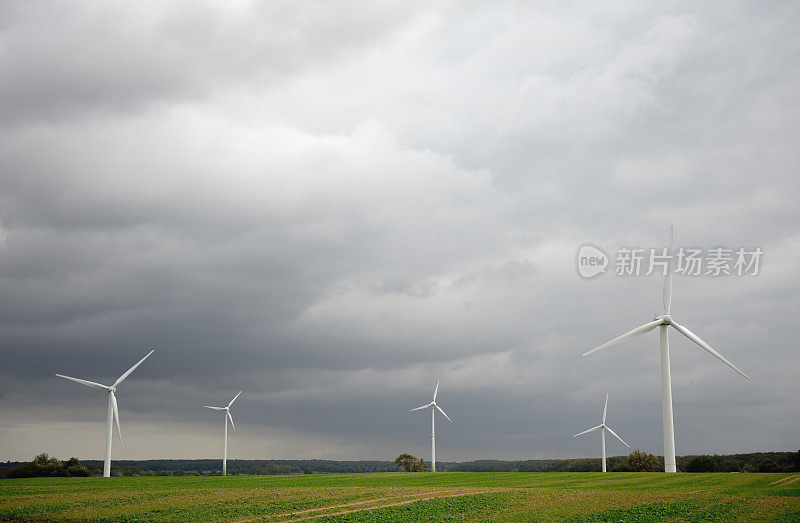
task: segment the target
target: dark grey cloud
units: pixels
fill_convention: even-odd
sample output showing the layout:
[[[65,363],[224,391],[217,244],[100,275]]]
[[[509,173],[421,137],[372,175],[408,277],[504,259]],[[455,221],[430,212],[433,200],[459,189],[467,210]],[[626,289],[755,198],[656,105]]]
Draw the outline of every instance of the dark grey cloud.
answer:
[[[221,6],[212,2],[178,2],[167,5],[148,3],[131,6],[123,2],[77,7],[71,4],[30,3],[5,5],[2,31],[4,76],[0,84],[0,113],[10,120],[79,119],[98,112],[145,112],[174,103],[196,101],[212,97],[216,89],[261,89],[332,62],[347,59],[346,53],[358,53],[361,46],[378,44],[388,38],[414,15],[413,4],[388,3],[377,6],[365,6],[357,2],[296,6],[290,2],[250,3],[234,6]]]
[[[406,411],[427,400],[440,377],[442,404],[457,423],[439,423],[440,459],[555,457],[596,454],[597,441],[568,437],[598,419],[604,393],[611,393],[609,421],[635,447],[661,452],[657,340],[654,334],[585,359],[580,353],[649,319],[660,307],[661,280],[658,276],[579,278],[574,266],[575,251],[587,240],[605,248],[662,246],[673,222],[678,246],[761,247],[765,253],[758,277],[675,277],[674,315],[755,378],[749,383],[687,341],[673,337],[673,382],[678,453],[793,449],[800,405],[795,375],[800,362],[791,342],[798,303],[796,261],[800,255],[797,170],[798,14],[793,4],[719,6],[675,1],[657,6],[538,4],[337,4],[245,3],[224,6],[193,3],[92,5],[4,4],[0,33],[0,305],[0,414],[0,459],[25,458],[41,450],[97,458],[102,447],[103,398],[52,376],[54,371],[109,383],[153,346],[159,349],[119,391],[126,445],[114,450],[118,457],[208,457],[218,452],[217,423],[199,405],[221,403],[243,388],[230,455],[242,457],[388,458],[404,449],[427,456],[428,415]]]

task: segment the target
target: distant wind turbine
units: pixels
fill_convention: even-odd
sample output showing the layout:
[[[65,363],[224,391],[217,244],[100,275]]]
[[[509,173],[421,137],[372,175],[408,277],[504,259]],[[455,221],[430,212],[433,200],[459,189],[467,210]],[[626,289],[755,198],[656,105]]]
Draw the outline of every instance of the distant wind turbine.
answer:
[[[433,396],[432,402],[410,410],[410,411],[423,410],[421,409],[431,408],[432,423],[431,444],[432,448],[431,453],[431,471],[436,472],[435,443],[435,410],[439,410],[445,417],[448,421],[453,422],[442,409],[437,405],[436,400],[439,386],[439,382],[437,379],[437,384]]]
[[[660,316],[655,316],[653,321],[649,322],[582,354],[586,356],[621,342],[649,332],[658,327],[660,328],[661,382],[662,396],[662,418],[665,472],[676,472],[676,467],[670,365],[668,334],[668,327],[672,327],[747,379],[751,378],[740,370],[714,349],[690,330],[674,321],[670,314],[672,282],[673,227],[670,225],[669,254],[669,260],[664,283],[662,299],[664,310],[664,314]]]
[[[69,380],[97,389],[107,391],[108,397],[107,432],[103,473],[103,477],[110,477],[110,472],[112,441],[113,437],[112,416],[116,422],[117,430],[121,444],[122,440],[117,402],[115,395],[116,388],[142,363],[156,350],[154,349],[122,375],[110,386],[103,385],[98,383],[59,374],[54,375]]]
[[[226,477],[227,453],[227,444],[228,434],[227,426],[228,424],[228,419],[235,432],[235,426],[230,412],[230,408],[243,391],[240,391],[229,403],[226,407],[208,406],[203,406],[205,408],[224,411],[225,413],[224,447],[222,475]]]
[[[601,430],[602,467],[602,472],[606,473],[606,456],[605,431],[607,430],[629,448],[629,445],[609,427],[605,425],[606,418],[608,399],[608,393],[606,396],[601,425],[599,425],[574,435],[574,437],[592,432],[597,430]]]

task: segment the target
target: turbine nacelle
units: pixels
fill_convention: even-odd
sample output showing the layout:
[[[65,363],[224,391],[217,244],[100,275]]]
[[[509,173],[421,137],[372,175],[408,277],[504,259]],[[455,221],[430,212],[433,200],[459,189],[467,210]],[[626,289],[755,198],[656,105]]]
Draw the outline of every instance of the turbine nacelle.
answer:
[[[228,420],[235,431],[235,427],[232,416],[230,412],[230,408],[235,401],[236,401],[243,391],[240,391],[229,403],[228,405],[223,407],[215,406],[210,406],[204,405],[203,407],[205,408],[222,411],[225,413],[226,421],[226,428]]]

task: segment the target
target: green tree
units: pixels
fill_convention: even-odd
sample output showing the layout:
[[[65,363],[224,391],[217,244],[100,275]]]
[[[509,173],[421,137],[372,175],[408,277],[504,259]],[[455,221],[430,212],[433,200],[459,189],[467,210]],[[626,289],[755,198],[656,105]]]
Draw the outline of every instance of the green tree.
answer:
[[[709,455],[699,455],[691,458],[687,463],[685,468],[686,472],[718,472],[719,470],[718,466],[714,457]]]
[[[774,460],[768,460],[759,466],[758,471],[761,472],[767,472],[771,473],[776,472],[781,472],[781,469],[778,463]]]
[[[54,457],[51,458],[46,452],[38,455],[30,462],[15,468],[8,471],[7,477],[12,478],[37,477],[50,477],[67,476],[68,474],[61,461]]]
[[[654,455],[638,450],[634,450],[628,457],[626,461],[626,469],[630,471],[639,472],[656,472],[661,470],[661,464],[658,458]]]
[[[65,464],[64,462],[64,468],[69,476],[74,477],[87,477],[91,475],[91,473],[87,467],[81,464],[79,460],[75,457],[71,457]]]
[[[427,470],[427,465],[422,459],[406,453],[403,453],[395,459],[395,464],[402,468],[407,472],[423,472]]]
[[[719,473],[720,472],[742,472],[742,467],[736,460],[729,456],[715,456],[715,460],[717,463]]]

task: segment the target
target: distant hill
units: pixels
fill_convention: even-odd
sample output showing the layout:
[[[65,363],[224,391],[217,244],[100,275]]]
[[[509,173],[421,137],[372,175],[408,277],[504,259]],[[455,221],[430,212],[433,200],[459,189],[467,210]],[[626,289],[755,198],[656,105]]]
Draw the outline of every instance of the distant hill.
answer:
[[[282,460],[229,460],[227,466],[229,474],[300,474],[394,472],[399,470],[393,461]],[[507,471],[530,472],[580,472],[601,471],[600,458],[578,458],[568,459],[503,461],[499,460],[478,460],[466,462],[437,462],[437,471],[448,471],[502,472]],[[112,475],[131,476],[219,475],[221,468],[221,459],[202,459],[198,460],[113,460],[112,465]],[[794,452],[775,452],[723,455],[714,455],[719,472],[800,472],[800,451]],[[102,460],[85,460],[81,462],[98,475],[102,469]],[[24,462],[0,462],[0,478],[5,478],[7,470],[19,466]],[[612,470],[624,461],[626,456],[608,457],[608,469]],[[695,455],[677,457],[678,471],[685,471],[686,465]]]

